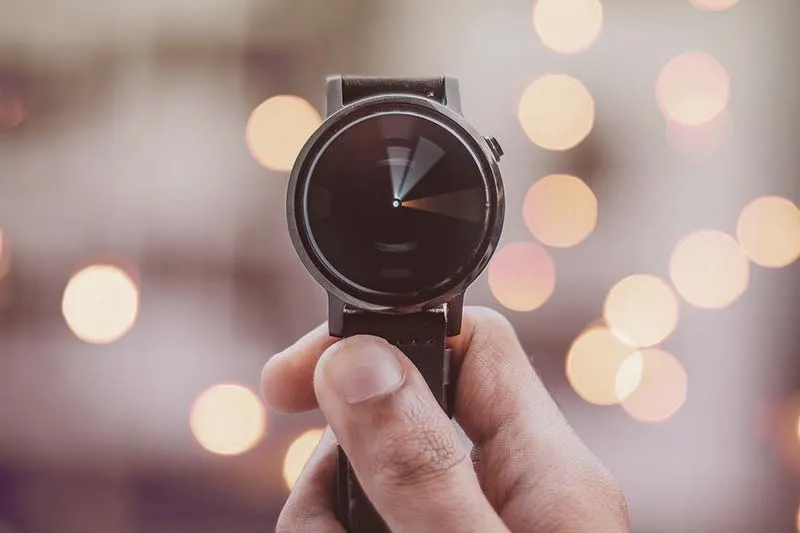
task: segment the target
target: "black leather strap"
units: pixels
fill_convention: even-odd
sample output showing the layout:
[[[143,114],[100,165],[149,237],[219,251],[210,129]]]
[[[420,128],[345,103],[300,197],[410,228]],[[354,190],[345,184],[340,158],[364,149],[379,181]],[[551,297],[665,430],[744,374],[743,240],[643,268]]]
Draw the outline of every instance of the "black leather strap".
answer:
[[[441,103],[445,103],[445,81],[443,77],[433,78],[392,78],[343,76],[342,81],[342,96],[343,104],[346,105],[361,99],[379,94],[398,93],[418,95],[433,99]]]
[[[360,312],[345,312],[343,319],[343,337],[366,334],[382,337],[398,347],[419,368],[442,408],[451,416],[450,354],[445,345],[447,327],[444,309],[434,309],[413,314],[401,315],[390,315]],[[364,493],[343,450],[339,448],[337,476],[337,505],[338,517],[349,533],[381,533],[390,531]]]

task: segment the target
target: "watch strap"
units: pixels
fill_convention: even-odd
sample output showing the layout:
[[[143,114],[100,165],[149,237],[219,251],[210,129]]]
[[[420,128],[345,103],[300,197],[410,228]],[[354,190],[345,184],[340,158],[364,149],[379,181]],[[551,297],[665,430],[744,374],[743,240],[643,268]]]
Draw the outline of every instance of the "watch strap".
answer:
[[[411,314],[391,315],[346,310],[343,319],[343,336],[347,337],[362,334],[367,334],[382,337],[400,349],[419,369],[443,410],[451,417],[452,389],[450,382],[450,352],[446,347],[447,322],[444,308],[438,308]],[[337,516],[349,533],[376,533],[389,532],[388,528],[365,494],[342,448],[338,446],[337,481]]]
[[[417,78],[390,78],[376,77],[342,76],[342,103],[346,105],[361,99],[380,94],[389,94],[393,93],[410,94],[426,97],[446,104],[445,77]]]

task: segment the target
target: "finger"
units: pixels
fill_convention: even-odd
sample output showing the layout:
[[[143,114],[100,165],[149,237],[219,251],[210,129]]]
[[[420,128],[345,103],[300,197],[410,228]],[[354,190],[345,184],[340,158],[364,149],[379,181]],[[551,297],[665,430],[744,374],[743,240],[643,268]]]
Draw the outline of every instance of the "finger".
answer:
[[[314,384],[320,407],[346,453],[365,492],[392,531],[435,532],[443,531],[476,532],[508,531],[482,493],[468,456],[452,423],[442,411],[418,370],[402,353],[383,339],[367,336],[355,336],[341,341],[326,350],[315,369]]]
[[[582,511],[599,507],[610,510],[613,520],[627,523],[627,510],[624,497],[611,476],[576,437],[534,371],[507,320],[498,313],[484,308],[469,307],[464,310],[463,334],[448,341],[454,349],[454,363],[459,372],[455,410],[456,417],[470,438],[475,443],[479,477],[489,500],[512,530],[530,528],[529,517],[533,516],[543,520],[561,514],[582,515],[577,509],[560,510],[562,506],[570,507],[573,501],[584,501]],[[310,378],[314,366],[323,350],[336,341],[319,328],[280,355],[294,364],[267,365],[264,372],[274,393],[266,398],[303,398],[302,402],[282,404],[291,411],[317,407]],[[529,504],[534,501],[559,501],[548,507],[551,511],[541,511]],[[587,485],[586,496],[581,498],[581,485]]]
[[[336,443],[330,428],[326,428],[322,438],[297,481],[279,517],[275,533],[310,532],[308,533],[346,533],[334,514],[334,488],[337,456]]]
[[[476,470],[487,497],[511,530],[566,531],[591,526],[593,531],[626,531],[627,511],[623,497],[610,475],[574,433],[534,370],[511,325],[505,317],[493,310],[472,307],[466,314],[461,335],[451,340],[457,355],[455,366],[459,372],[454,413],[464,431],[475,444]]]
[[[300,412],[315,409],[317,404],[313,389],[313,375],[316,364],[321,354],[338,339],[329,336],[327,321],[305,335],[294,344],[283,351],[273,356],[266,364],[262,372],[261,384],[264,397],[273,409],[283,412]]]

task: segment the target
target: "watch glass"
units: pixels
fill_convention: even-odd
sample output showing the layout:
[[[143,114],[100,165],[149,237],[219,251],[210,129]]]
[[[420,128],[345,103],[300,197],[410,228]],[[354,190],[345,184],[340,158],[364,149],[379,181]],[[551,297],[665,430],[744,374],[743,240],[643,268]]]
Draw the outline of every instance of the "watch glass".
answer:
[[[489,192],[483,172],[473,151],[463,139],[448,127],[432,118],[408,112],[389,112],[366,116],[336,132],[322,148],[308,171],[301,207],[302,220],[315,254],[340,281],[368,292],[386,295],[408,295],[438,288],[464,275],[466,269],[472,267],[486,235],[490,205]]]

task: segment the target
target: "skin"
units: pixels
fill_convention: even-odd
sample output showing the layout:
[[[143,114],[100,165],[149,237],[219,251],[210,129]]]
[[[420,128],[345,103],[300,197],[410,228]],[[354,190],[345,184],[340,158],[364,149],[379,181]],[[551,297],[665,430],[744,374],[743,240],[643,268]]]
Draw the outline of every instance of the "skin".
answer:
[[[330,425],[286,503],[278,521],[277,532],[345,533],[334,514],[334,482],[336,443],[341,444],[369,498],[394,532],[457,532],[626,533],[630,531],[626,500],[614,479],[573,432],[532,367],[509,322],[497,312],[483,308],[466,308],[461,336],[450,339],[458,375],[455,417],[474,445],[471,455],[464,450],[452,422],[442,411],[413,364],[398,349],[375,337],[359,336],[341,340],[329,337],[325,324],[305,335],[297,343],[270,359],[262,373],[262,390],[270,406],[281,412],[299,412],[320,408]],[[336,376],[345,361],[357,359],[358,353],[395,356],[402,377],[381,394],[364,399],[343,396]],[[350,382],[360,381],[354,373]]]

